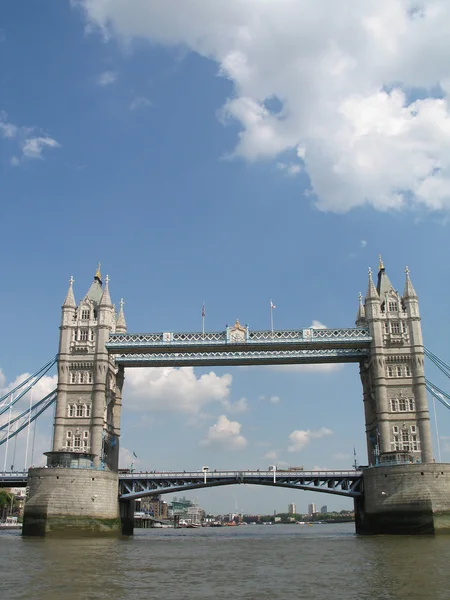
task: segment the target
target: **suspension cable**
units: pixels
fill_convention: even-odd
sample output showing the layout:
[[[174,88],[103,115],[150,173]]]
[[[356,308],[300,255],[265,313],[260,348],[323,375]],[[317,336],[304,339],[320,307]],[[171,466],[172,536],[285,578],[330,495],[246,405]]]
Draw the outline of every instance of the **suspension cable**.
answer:
[[[5,443],[10,439],[14,438],[17,435],[31,423],[37,419],[41,414],[55,402],[57,396],[55,389],[54,392],[47,397],[45,403],[39,402],[40,408],[30,419],[26,418],[21,426],[16,428],[14,432],[9,433],[9,426],[8,431],[4,431],[4,437],[0,441],[0,446]]]
[[[12,424],[18,421],[25,416],[32,412],[46,402],[52,396],[56,393],[56,389],[49,394],[45,397],[27,409],[22,413],[4,424],[0,426],[0,431],[5,429]]]
[[[23,388],[23,386],[31,380],[33,381],[28,385],[14,398],[7,404],[0,408],[0,415],[4,414],[7,411],[19,401],[25,394],[29,392],[32,387],[50,370],[57,361],[57,357],[55,357],[45,365],[38,371],[33,375],[29,377],[21,384],[9,392],[4,396],[0,398],[0,402],[10,396],[16,391]]]

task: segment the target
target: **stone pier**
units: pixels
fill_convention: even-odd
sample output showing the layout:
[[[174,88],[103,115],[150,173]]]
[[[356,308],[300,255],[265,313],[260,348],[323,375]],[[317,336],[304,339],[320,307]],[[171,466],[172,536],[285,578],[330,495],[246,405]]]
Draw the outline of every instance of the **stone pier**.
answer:
[[[450,533],[450,464],[437,463],[435,464],[409,464],[369,468],[364,471],[364,496],[355,502],[356,532],[360,534],[432,534]]]
[[[24,515],[23,536],[48,536],[85,535],[116,536],[121,534],[122,530],[118,498],[118,477],[117,473],[88,469],[40,468],[30,469],[28,482],[29,494]]]

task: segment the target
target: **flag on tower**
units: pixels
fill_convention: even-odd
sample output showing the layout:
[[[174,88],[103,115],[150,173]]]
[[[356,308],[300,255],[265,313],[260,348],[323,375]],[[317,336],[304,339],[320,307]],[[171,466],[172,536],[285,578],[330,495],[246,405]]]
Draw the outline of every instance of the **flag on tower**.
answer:
[[[274,302],[270,301],[270,305],[271,309],[275,309],[277,307],[272,303]]]
[[[205,309],[205,305],[203,303],[202,308],[202,317],[204,318],[206,315]]]

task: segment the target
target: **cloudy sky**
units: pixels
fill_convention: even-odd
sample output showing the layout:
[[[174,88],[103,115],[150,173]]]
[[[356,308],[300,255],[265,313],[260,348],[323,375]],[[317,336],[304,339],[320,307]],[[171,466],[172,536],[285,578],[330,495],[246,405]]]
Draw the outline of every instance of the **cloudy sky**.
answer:
[[[317,0],[73,0],[3,1],[0,7],[0,197],[2,234],[0,311],[3,317],[0,350],[0,389],[44,364],[57,350],[60,309],[70,275],[74,275],[77,300],[86,293],[99,260],[110,277],[113,302],[123,297],[129,331],[193,331],[201,329],[201,305],[206,302],[206,329],[219,331],[237,318],[255,330],[270,326],[269,301],[273,298],[275,328],[286,329],[310,326],[346,327],[354,325],[358,292],[366,289],[367,267],[375,268],[381,252],[393,284],[401,291],[407,264],[420,299],[426,345],[447,361],[450,323],[449,242],[450,176],[449,53],[450,3],[444,0]],[[357,365],[341,367],[128,370],[126,376],[122,439],[124,467],[136,452],[136,467],[147,469],[264,468],[273,463],[322,468],[350,468],[354,446],[361,464],[366,461],[362,401]],[[283,511],[291,501],[302,511],[312,501],[340,509],[350,505],[343,499],[306,493],[236,487],[195,493],[207,510]],[[449,460],[450,413],[438,406],[442,459]],[[37,426],[36,455],[49,448],[50,415]],[[428,378],[446,386],[430,366]],[[42,394],[53,385],[50,379],[42,382]]]

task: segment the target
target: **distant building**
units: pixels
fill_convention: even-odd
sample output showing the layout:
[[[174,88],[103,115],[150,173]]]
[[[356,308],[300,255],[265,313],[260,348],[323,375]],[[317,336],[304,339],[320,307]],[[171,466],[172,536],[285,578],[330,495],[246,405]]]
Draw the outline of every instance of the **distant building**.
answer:
[[[316,514],[317,513],[317,509],[315,503],[313,503],[308,505],[308,514],[311,515],[311,516]]]
[[[294,515],[292,514],[297,514],[296,506],[297,505],[293,503],[288,505],[288,514]]]
[[[323,514],[328,513],[328,509],[327,505],[325,505],[321,507],[320,512]]]

